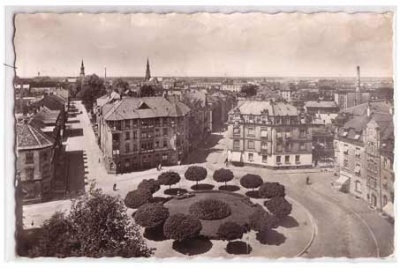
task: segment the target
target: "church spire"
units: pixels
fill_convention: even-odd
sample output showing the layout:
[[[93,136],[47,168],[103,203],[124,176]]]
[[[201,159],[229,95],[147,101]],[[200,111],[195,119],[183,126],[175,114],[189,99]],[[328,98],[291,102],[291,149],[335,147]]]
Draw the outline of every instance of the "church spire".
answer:
[[[81,65],[80,74],[81,77],[84,77],[85,75],[85,69],[84,64],[82,59]]]
[[[146,72],[145,77],[145,81],[149,81],[151,77],[150,69],[149,60],[147,57]]]

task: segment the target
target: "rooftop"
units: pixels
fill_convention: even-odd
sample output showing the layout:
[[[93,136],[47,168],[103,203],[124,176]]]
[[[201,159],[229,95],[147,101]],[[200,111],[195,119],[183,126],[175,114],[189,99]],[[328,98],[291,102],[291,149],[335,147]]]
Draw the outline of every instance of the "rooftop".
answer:
[[[234,110],[238,109],[241,114],[245,114],[260,115],[265,112],[272,116],[297,116],[298,114],[297,108],[290,104],[282,102],[275,102],[267,100],[247,100],[242,103]]]
[[[19,150],[34,149],[39,149],[48,147],[53,145],[54,143],[53,139],[49,137],[41,131],[35,127],[28,123],[19,123],[16,125],[17,143],[17,149]]]
[[[333,101],[307,101],[305,104],[306,107],[324,108],[337,108],[337,106],[335,102]]]

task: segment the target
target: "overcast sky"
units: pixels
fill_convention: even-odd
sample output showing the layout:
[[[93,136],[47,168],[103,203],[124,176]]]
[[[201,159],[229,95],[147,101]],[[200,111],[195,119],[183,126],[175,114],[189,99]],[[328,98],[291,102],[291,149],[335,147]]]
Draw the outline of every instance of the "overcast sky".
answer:
[[[356,65],[360,65],[362,76],[392,76],[392,14],[378,14],[368,13],[362,14],[326,13],[307,14],[295,13],[279,13],[274,15],[257,13],[214,14],[201,13],[195,14],[18,14],[15,19],[16,27],[15,40],[17,76],[36,76],[39,71],[42,76],[79,76],[80,62],[84,60],[87,74],[95,73],[102,76],[107,66],[107,76],[144,76],[147,56],[150,60],[152,76],[354,76]]]

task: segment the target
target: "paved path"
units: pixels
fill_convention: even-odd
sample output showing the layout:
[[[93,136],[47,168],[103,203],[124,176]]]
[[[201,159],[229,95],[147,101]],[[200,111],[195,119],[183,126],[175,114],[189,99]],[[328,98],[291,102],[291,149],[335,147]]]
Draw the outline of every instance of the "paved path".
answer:
[[[366,203],[330,188],[330,181],[333,176],[333,172],[321,172],[315,169],[277,171],[254,167],[239,167],[229,166],[235,175],[235,180],[231,183],[238,184],[240,177],[247,173],[253,173],[261,175],[264,181],[277,181],[286,186],[288,194],[305,206],[311,213],[315,219],[319,231],[309,250],[302,256],[311,258],[320,257],[364,257],[389,256],[393,251],[394,227],[375,211],[370,209]],[[74,175],[70,174],[69,179],[74,182],[73,188],[79,188],[85,178],[89,180],[95,180],[97,186],[101,188],[106,193],[118,195],[124,199],[127,192],[135,189],[142,179],[149,178],[156,178],[161,173],[155,169],[139,172],[116,175],[107,174],[105,167],[99,159],[102,155],[99,148],[86,111],[80,103],[76,102],[77,107],[83,114],[78,114],[71,127],[81,129],[83,135],[73,137],[67,141],[68,152],[80,152],[82,160],[72,157],[77,163],[70,164],[69,172],[74,171]],[[211,180],[213,171],[224,166],[224,161],[226,157],[226,146],[227,140],[226,133],[222,133],[222,139],[218,132],[209,138],[213,142],[205,143],[196,152],[191,154],[190,160],[206,167],[210,173],[207,180]],[[57,210],[67,210],[72,202],[68,200],[44,203],[24,206],[24,220],[25,228],[37,227]],[[183,174],[188,166],[167,167],[163,170],[173,170]],[[183,179],[176,187],[184,187],[188,182]],[[306,176],[310,177],[312,185],[305,185]],[[118,191],[112,191],[113,183],[117,183]],[[212,144],[217,136],[221,138],[216,144]],[[34,226],[30,225],[34,220]],[[208,148],[211,144],[212,148]]]

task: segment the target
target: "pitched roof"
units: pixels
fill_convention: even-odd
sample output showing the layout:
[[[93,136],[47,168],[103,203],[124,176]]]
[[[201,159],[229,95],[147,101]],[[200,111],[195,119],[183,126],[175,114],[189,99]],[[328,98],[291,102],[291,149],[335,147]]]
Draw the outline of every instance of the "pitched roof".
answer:
[[[298,114],[297,108],[290,104],[282,102],[273,102],[262,100],[264,101],[256,100],[248,100],[250,101],[245,101],[237,107],[241,114],[245,114],[260,115],[262,112],[267,111],[269,115],[274,116],[297,116]]]
[[[38,103],[40,106],[44,106],[50,109],[51,110],[60,110],[64,109],[64,105],[66,104],[67,100],[66,101],[63,97],[53,94],[49,95],[47,95],[42,98]]]
[[[102,106],[102,112],[104,116],[105,120],[113,121],[129,119],[149,118],[160,117],[178,117],[186,115],[190,110],[186,105],[178,101],[168,100],[162,97],[149,97],[139,98],[131,97],[127,97],[112,103],[108,103]]]
[[[307,101],[305,104],[306,107],[310,107],[325,108],[337,108],[337,106],[335,102],[333,101]]]
[[[30,149],[39,149],[48,147],[53,145],[54,144],[54,140],[50,137],[45,134],[35,127],[28,123],[19,123],[16,125],[17,143],[17,149],[19,150]]]

